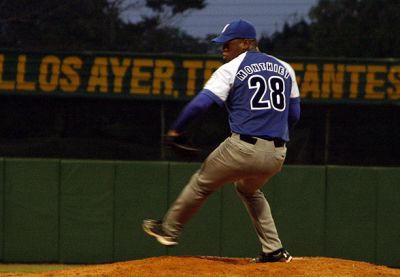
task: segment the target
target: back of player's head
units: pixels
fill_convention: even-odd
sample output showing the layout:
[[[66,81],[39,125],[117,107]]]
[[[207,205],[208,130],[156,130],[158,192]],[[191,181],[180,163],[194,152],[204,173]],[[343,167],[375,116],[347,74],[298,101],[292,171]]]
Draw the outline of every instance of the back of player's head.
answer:
[[[220,35],[212,40],[213,42],[218,43],[225,43],[233,39],[241,38],[248,39],[256,39],[256,31],[253,25],[247,21],[240,19],[241,20],[236,20],[229,23],[224,27]]]

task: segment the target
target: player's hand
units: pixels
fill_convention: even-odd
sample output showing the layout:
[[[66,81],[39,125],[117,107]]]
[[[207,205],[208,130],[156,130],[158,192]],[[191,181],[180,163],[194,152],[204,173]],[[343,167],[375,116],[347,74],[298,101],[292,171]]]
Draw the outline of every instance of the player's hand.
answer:
[[[169,130],[166,135],[168,137],[177,137],[182,135],[182,133],[179,133],[175,130]]]
[[[173,146],[173,144],[178,142],[181,141],[182,141],[182,134],[177,132],[178,131],[173,130],[169,130],[165,136],[164,137],[164,145],[169,146]]]
[[[168,146],[169,147],[173,150],[180,153],[180,154],[193,155],[197,155],[200,151],[200,149],[194,147],[188,144],[187,138],[182,135],[184,134],[178,132],[174,130],[169,130],[165,136],[164,137],[164,145]]]

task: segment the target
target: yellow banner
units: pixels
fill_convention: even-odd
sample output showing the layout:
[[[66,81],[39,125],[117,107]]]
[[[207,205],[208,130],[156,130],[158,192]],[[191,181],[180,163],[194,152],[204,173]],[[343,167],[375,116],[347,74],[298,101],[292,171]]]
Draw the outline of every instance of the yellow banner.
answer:
[[[32,53],[20,53],[9,51],[0,51],[0,93],[24,94],[57,95],[136,97],[154,99],[170,99],[187,100],[196,95],[201,89],[205,82],[222,63],[219,58],[212,56],[200,56],[164,55],[152,56],[148,54],[131,55],[122,53],[116,54],[112,53],[108,54],[90,53],[75,54],[61,53],[54,54]],[[286,59],[296,71],[297,79],[302,99],[306,100],[331,101],[360,101],[364,102],[383,101],[392,102],[400,99],[400,64],[398,60],[334,60],[302,61]]]

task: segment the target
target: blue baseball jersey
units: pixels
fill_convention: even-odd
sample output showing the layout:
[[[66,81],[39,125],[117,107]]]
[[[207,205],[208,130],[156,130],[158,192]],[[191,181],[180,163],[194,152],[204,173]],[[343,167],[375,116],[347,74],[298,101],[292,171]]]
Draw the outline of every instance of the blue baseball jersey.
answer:
[[[299,101],[299,91],[293,68],[287,63],[272,56],[256,51],[247,51],[234,59],[218,68],[204,86],[203,93],[205,93],[219,103],[225,103],[229,113],[229,121],[231,132],[269,139],[278,138],[289,142],[288,120],[289,106],[291,101]]]

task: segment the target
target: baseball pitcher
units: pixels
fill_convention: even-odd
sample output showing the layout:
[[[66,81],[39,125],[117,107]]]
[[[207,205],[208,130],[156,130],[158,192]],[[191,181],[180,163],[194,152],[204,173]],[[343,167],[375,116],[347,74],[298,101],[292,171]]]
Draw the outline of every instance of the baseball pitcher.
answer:
[[[268,202],[260,189],[269,179],[280,171],[286,156],[286,145],[289,140],[289,130],[300,119],[300,98],[294,70],[289,64],[272,56],[260,52],[257,46],[256,31],[252,24],[243,20],[236,20],[226,25],[218,37],[214,38],[212,42],[221,44],[223,58],[226,63],[216,70],[196,97],[186,105],[168,132],[167,137],[171,140],[178,139],[189,122],[196,116],[214,104],[227,106],[231,135],[224,141],[209,155],[200,168],[191,178],[181,193],[165,215],[162,221],[148,219],[143,221],[143,228],[146,233],[154,237],[163,245],[170,246],[178,244],[178,238],[186,224],[198,210],[209,196],[225,184],[233,183],[251,218],[261,245],[262,251],[258,257],[251,259],[252,263],[269,262],[290,262],[293,258],[283,247],[278,235]]]

